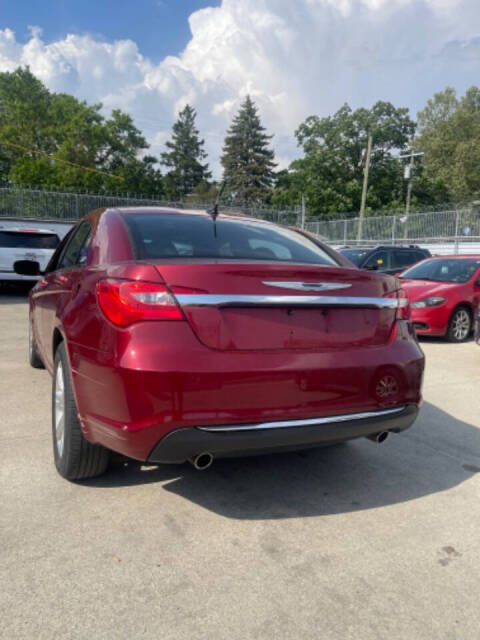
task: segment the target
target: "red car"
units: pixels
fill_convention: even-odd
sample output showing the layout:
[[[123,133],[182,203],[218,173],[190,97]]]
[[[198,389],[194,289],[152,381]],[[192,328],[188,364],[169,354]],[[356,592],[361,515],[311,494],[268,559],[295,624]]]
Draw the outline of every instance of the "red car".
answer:
[[[422,261],[401,274],[402,286],[408,293],[412,309],[412,319],[416,332],[420,335],[445,336],[451,342],[464,342],[470,335],[474,325],[475,314],[480,302],[480,256],[472,255],[436,257]]]
[[[353,268],[343,257],[306,234],[253,219],[197,212],[147,208],[94,211],[77,224],[61,244],[30,296],[30,363],[36,367],[45,366],[53,376],[52,405],[54,459],[59,473],[70,480],[100,475],[107,468],[109,449],[148,463],[179,463],[190,460],[196,468],[208,468],[213,458],[320,446],[363,436],[382,442],[388,433],[404,431],[414,423],[420,404],[424,359],[409,318],[408,300],[396,278]],[[37,263],[17,262],[17,272],[39,273]]]

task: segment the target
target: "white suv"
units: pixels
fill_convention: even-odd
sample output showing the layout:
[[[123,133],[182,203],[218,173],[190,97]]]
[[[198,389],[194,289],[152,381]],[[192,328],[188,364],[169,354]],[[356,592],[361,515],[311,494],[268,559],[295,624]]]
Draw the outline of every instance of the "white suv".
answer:
[[[38,277],[20,275],[14,272],[14,262],[21,260],[33,260],[39,263],[41,272],[45,269],[52,255],[62,238],[68,231],[71,225],[63,224],[45,224],[29,221],[18,221],[0,221],[0,281],[38,280]]]

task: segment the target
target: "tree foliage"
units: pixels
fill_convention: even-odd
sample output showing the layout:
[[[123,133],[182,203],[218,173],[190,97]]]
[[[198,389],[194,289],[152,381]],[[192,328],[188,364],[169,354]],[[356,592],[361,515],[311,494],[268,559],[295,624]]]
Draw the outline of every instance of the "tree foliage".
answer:
[[[368,136],[372,135],[372,147],[367,205],[370,209],[381,208],[402,197],[402,169],[393,153],[405,149],[415,129],[415,125],[405,108],[395,108],[390,102],[377,102],[370,110],[362,108],[354,111],[346,104],[330,117],[310,116],[296,131],[297,142],[304,152],[304,157],[292,163],[289,179],[296,197],[300,191],[306,195],[309,205],[309,210],[318,213],[330,213],[359,211]]]
[[[166,184],[167,192],[171,198],[183,199],[194,191],[200,184],[208,182],[211,176],[207,163],[203,163],[206,157],[204,149],[204,140],[200,139],[199,132],[195,126],[196,112],[188,103],[179,114],[177,120],[173,126],[172,139],[166,142],[167,151],[162,154],[161,158],[164,165],[170,169],[166,176]]]
[[[480,89],[472,86],[462,98],[458,99],[455,90],[451,88],[436,94],[418,115],[419,136],[416,144],[425,152],[425,175],[433,181],[445,185],[452,199],[458,201],[480,198]]]
[[[247,96],[226,135],[221,162],[223,167],[227,190],[237,201],[245,205],[264,202],[269,196],[274,177],[274,153],[269,146],[272,136],[267,135],[259,117],[257,108],[249,96]]]
[[[404,162],[397,156],[412,145],[426,154],[415,162],[412,197],[412,207],[448,202],[480,199],[480,89],[472,86],[461,98],[452,87],[434,95],[419,114],[417,123],[413,122],[406,108],[398,108],[388,102],[379,101],[370,109],[353,109],[346,104],[330,117],[309,116],[294,132],[303,156],[292,162],[289,168],[276,172],[270,136],[266,133],[254,103],[248,95],[233,120],[225,138],[221,160],[229,198],[245,206],[268,203],[272,206],[298,206],[305,195],[308,214],[332,217],[359,212],[368,135],[373,139],[367,199],[367,214],[404,207],[407,183],[403,175]],[[158,159],[148,153],[147,141],[128,114],[116,109],[106,118],[100,104],[89,104],[68,94],[51,92],[25,67],[12,72],[0,73],[0,183],[27,186],[42,185],[94,191],[118,191],[197,202],[211,203],[217,195],[217,184],[212,182],[202,139],[196,126],[196,110],[188,104],[179,114],[160,160],[169,172],[162,178]]]
[[[162,193],[163,185],[161,174],[152,156],[139,157],[148,147],[146,140],[135,126],[131,116],[115,109],[107,120],[101,113],[101,104],[90,105],[70,95],[52,93],[26,68],[20,68],[13,72],[0,73],[0,155],[0,169],[3,181],[25,186],[40,185],[81,188],[95,190],[141,191],[146,194]],[[113,174],[116,178],[105,174]]]

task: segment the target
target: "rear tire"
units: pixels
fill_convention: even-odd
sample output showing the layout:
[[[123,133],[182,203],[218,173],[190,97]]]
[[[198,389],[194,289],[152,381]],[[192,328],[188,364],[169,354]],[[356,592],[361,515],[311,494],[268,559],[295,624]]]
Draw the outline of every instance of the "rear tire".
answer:
[[[82,432],[78,417],[76,404],[73,392],[68,360],[64,342],[61,342],[58,347],[55,356],[52,384],[52,434],[55,465],[61,476],[69,480],[78,480],[95,477],[102,474],[106,471],[109,460],[109,451],[100,445],[95,445],[87,441]]]
[[[33,326],[33,322],[30,318],[29,323],[29,332],[28,336],[29,352],[29,363],[33,368],[40,369],[44,369],[45,367],[38,353],[35,339],[34,334]]]
[[[461,306],[454,310],[449,322],[447,333],[447,339],[451,342],[458,343],[466,341],[470,336],[472,328],[472,315],[469,309],[465,306]]]

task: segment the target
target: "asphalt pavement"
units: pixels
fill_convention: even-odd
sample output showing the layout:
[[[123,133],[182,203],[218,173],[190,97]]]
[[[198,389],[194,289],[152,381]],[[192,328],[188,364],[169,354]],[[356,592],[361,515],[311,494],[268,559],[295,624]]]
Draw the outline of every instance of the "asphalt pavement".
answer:
[[[79,639],[139,638],[169,640],[303,639],[336,640],[478,640],[480,636],[480,348],[471,342],[455,346],[438,340],[421,342],[427,358],[423,408],[415,427],[378,445],[364,439],[328,449],[253,458],[216,461],[208,472],[198,473],[190,465],[150,467],[117,459],[104,477],[77,484],[64,481],[55,471],[52,458],[50,404],[51,383],[49,373],[27,366],[27,303],[25,295],[13,292],[0,294],[0,638]]]

